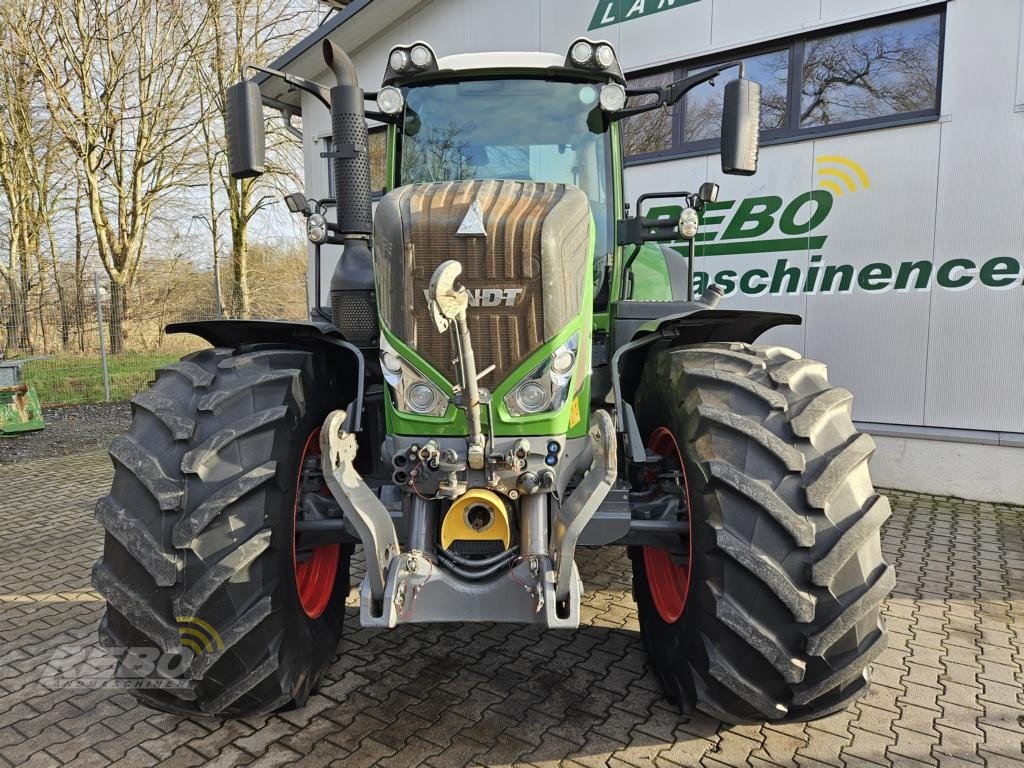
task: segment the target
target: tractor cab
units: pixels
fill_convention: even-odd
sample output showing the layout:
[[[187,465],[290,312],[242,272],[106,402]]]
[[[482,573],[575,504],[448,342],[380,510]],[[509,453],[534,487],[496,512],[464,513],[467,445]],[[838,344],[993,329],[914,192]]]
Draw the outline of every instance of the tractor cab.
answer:
[[[607,301],[606,271],[614,249],[615,222],[621,208],[621,190],[616,174],[614,141],[618,140],[617,125],[607,118],[606,109],[621,109],[625,104],[624,78],[607,46],[601,48],[611,66],[594,70],[568,66],[566,60],[554,54],[538,53],[513,54],[491,53],[454,55],[438,60],[436,69],[427,67],[421,72],[395,72],[394,64],[401,66],[405,49],[394,50],[384,88],[377,96],[378,108],[400,115],[388,147],[394,170],[392,185],[492,179],[572,185],[584,192],[593,218],[595,295]]]

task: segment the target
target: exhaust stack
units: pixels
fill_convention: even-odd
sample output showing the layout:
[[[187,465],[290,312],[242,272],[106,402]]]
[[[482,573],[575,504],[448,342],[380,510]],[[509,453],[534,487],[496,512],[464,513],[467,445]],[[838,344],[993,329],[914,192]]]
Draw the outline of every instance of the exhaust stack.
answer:
[[[323,59],[335,77],[336,83],[330,90],[332,129],[332,146],[330,156],[333,161],[338,223],[341,235],[369,235],[372,231],[370,178],[368,134],[364,110],[364,95],[358,84],[356,71],[347,53],[330,41],[323,41]]]
[[[334,75],[336,83],[330,90],[332,133],[332,147],[327,156],[332,160],[336,201],[337,231],[343,242],[344,250],[332,277],[330,287],[333,322],[348,340],[360,346],[375,345],[379,331],[376,318],[372,257],[368,244],[372,228],[369,150],[363,91],[359,86],[355,67],[346,53],[331,41],[324,41],[322,49],[325,63]]]

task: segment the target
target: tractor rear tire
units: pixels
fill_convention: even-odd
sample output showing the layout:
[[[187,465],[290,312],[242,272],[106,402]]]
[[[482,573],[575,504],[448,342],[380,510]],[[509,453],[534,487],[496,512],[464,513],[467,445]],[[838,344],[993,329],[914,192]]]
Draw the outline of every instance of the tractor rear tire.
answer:
[[[127,435],[114,440],[109,451],[116,469],[110,494],[98,502],[95,515],[106,531],[102,558],[93,568],[93,584],[108,604],[99,629],[101,645],[118,649],[117,675],[144,704],[167,712],[237,717],[303,705],[334,657],[341,634],[349,583],[350,546],[334,545],[296,566],[294,526],[300,471],[320,425],[344,389],[322,355],[296,348],[254,347],[239,350],[207,349],[159,370],[153,386],[132,399],[133,421]],[[319,575],[311,575],[309,562],[318,564]],[[311,598],[304,601],[310,582],[315,582]]]
[[[811,720],[842,709],[869,684],[869,665],[885,647],[888,637],[880,616],[881,605],[895,584],[895,572],[882,558],[879,529],[890,513],[888,500],[874,491],[866,464],[875,447],[870,436],[858,433],[851,419],[851,393],[828,385],[825,366],[780,347],[758,347],[737,343],[711,343],[658,350],[649,357],[635,400],[640,430],[654,439],[650,447],[663,455],[679,454],[689,503],[690,538],[678,546],[674,562],[665,550],[631,549],[642,639],[667,694],[686,712],[699,711],[730,723]]]

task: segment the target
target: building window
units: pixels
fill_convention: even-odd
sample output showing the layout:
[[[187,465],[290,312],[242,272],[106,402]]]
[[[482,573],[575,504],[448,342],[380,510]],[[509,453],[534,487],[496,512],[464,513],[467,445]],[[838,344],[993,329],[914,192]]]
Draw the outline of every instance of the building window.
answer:
[[[632,75],[628,78],[630,90],[653,89],[725,61],[743,60],[747,76],[762,85],[762,140],[768,143],[793,140],[808,136],[878,127],[938,116],[944,10],[891,17],[823,33],[796,37],[769,45]],[[724,81],[736,77],[736,70],[725,72],[715,86],[706,83],[694,89],[672,111],[656,110],[623,120],[622,141],[626,158],[638,159],[716,151],[720,130]],[[642,104],[650,95],[631,96],[630,105]]]
[[[785,128],[787,124],[790,50],[784,49],[742,58],[746,69],[746,77],[762,84],[762,131],[769,132]],[[723,105],[723,84],[719,82],[714,86],[707,82],[689,92],[685,98],[685,114],[683,140],[684,144],[719,139]],[[686,75],[696,74],[708,67],[700,66],[686,69]]]
[[[656,153],[673,149],[673,116],[671,110],[657,109],[627,118],[623,122],[622,133],[624,155],[629,156]],[[674,79],[674,72],[670,70],[630,78],[629,87],[636,90],[653,89],[670,84]],[[651,100],[651,95],[632,97],[627,103],[627,107],[636,106]]]
[[[940,48],[940,17],[936,14],[809,40],[804,45],[801,88],[800,127],[832,125],[918,112],[936,111],[938,96],[938,72]]]
[[[369,129],[368,136],[369,143],[368,148],[370,163],[370,185],[374,198],[379,197],[385,190],[388,184],[387,173],[387,126],[374,126]],[[335,198],[335,193],[333,167],[332,161],[328,158],[326,163],[327,187],[327,198]],[[332,146],[332,139],[326,136],[323,140],[326,153],[330,153]]]

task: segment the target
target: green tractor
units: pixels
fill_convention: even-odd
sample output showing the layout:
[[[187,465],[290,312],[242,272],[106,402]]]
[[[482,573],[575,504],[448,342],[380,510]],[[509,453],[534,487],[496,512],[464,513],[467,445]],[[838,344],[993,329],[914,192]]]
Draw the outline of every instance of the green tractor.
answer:
[[[780,347],[753,344],[769,328],[801,322],[795,315],[721,309],[717,285],[693,298],[693,249],[704,204],[716,199],[718,186],[639,197],[631,211],[623,196],[622,119],[676,104],[687,91],[731,68],[723,65],[657,89],[629,91],[611,45],[581,38],[565,54],[485,53],[438,58],[425,42],[393,48],[378,92],[361,91],[350,58],[329,41],[322,48],[333,88],[271,70],[330,108],[335,201],[287,197],[315,246],[344,246],[330,283],[331,308],[321,307],[319,268],[311,322],[223,321],[176,324],[168,330],[199,335],[213,345],[159,371],[152,387],[134,398],[132,429],[110,446],[116,469],[111,492],[96,507],[107,536],[92,582],[108,603],[99,633],[105,646],[126,649],[117,668],[141,701],[162,710],[233,717],[304,705],[334,658],[344,627],[354,546],[360,544],[366,568],[359,589],[358,622],[381,629],[419,622],[515,622],[562,630],[578,627],[583,587],[574,557],[579,547],[622,546],[631,557],[643,644],[670,700],[729,722],[802,721],[842,709],[869,684],[869,664],[887,644],[879,609],[895,580],[880,551],[879,528],[890,512],[867,473],[873,442],[853,427],[850,392],[828,385],[825,366]],[[757,163],[761,89],[741,73],[723,88],[722,172],[752,175]],[[260,85],[249,79],[228,90],[231,173],[245,179],[265,170]],[[388,188],[372,214],[366,118],[388,125]],[[686,201],[679,220],[644,216],[650,201],[669,197]]]

